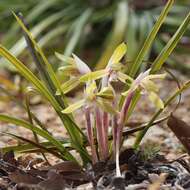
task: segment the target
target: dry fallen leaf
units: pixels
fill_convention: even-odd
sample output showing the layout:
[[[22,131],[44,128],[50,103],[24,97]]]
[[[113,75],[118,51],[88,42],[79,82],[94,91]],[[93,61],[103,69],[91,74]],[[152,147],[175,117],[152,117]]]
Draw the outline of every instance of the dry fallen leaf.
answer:
[[[16,183],[18,184],[22,183],[27,184],[37,184],[41,181],[43,180],[41,179],[40,178],[36,176],[32,176],[32,175],[23,171],[16,169],[18,170],[16,170],[10,174],[9,173],[9,177],[11,181]]]
[[[176,117],[173,115],[171,115],[168,120],[167,124],[172,131],[173,131],[176,136],[184,146],[189,154],[190,154],[190,125],[189,125],[180,119]]]
[[[44,170],[55,170],[59,172],[59,173],[62,172],[81,172],[81,170],[82,170],[80,166],[74,162],[70,161],[66,161],[59,163],[52,166],[46,167],[41,169]]]
[[[43,190],[63,190],[65,187],[66,186],[65,181],[62,175],[59,174],[52,170],[51,169],[48,173],[48,179],[43,181],[38,184],[39,187]]]

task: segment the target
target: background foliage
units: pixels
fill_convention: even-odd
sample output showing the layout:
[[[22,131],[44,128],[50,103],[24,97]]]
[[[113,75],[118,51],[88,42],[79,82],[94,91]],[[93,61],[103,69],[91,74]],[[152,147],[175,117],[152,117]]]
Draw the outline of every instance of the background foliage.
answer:
[[[89,61],[90,67],[103,68],[117,45],[123,41],[127,41],[129,48],[127,58],[129,68],[150,31],[157,19],[166,1],[161,0],[157,1],[150,0],[146,1],[136,0],[77,0],[73,1],[67,0],[30,0],[26,1],[22,0],[7,0],[0,2],[0,11],[1,15],[0,20],[1,41],[15,56],[19,56],[25,59],[28,55],[25,50],[26,45],[18,26],[15,22],[10,10],[17,12],[22,12],[34,37],[38,40],[40,46],[45,47],[46,53],[53,62],[58,63],[54,56],[54,50],[69,56],[74,52]],[[184,18],[188,11],[190,4],[189,0],[181,0],[176,2],[165,21],[155,41],[153,46],[150,50],[145,59],[151,61],[157,55],[180,24]],[[190,38],[189,28],[178,46],[168,62],[183,71],[187,71],[188,65],[176,63],[181,61],[181,59],[177,59],[180,54],[187,55],[189,52]],[[1,60],[1,66],[8,66],[7,62]],[[145,63],[142,69],[147,66]],[[9,28],[8,32],[5,30]]]

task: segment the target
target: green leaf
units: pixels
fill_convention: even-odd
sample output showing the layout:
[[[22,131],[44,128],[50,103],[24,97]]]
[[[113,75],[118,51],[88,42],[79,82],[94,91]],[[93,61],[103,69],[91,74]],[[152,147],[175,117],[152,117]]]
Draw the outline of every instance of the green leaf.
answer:
[[[43,20],[38,24],[31,29],[31,33],[32,33],[34,37],[38,37],[40,33],[41,33],[53,23],[58,21],[61,17],[62,18],[65,13],[64,12],[64,11],[60,12],[59,12],[52,15]],[[16,56],[19,56],[23,51],[26,47],[26,44],[24,38],[22,38],[18,40],[13,46],[10,50],[10,52]],[[14,33],[11,33],[11,35],[14,35]],[[17,26],[16,24],[15,26]]]
[[[84,99],[82,100],[81,100],[69,106],[65,109],[62,111],[62,113],[67,114],[71,113],[80,108],[85,104],[85,99]]]
[[[40,150],[36,146],[30,143],[25,143],[27,144],[21,144],[12,146],[8,146],[0,148],[0,151],[4,152],[2,153],[9,152],[11,150],[12,150],[17,153],[25,153],[36,152],[40,152],[37,150]],[[48,149],[54,149],[54,150],[56,149],[55,145],[54,145],[50,142],[48,141],[43,142],[39,143],[39,144]],[[66,148],[70,148],[71,146],[70,142],[67,140],[57,140]]]
[[[81,79],[78,79],[82,82],[85,82],[99,79],[107,75],[108,75],[108,70],[104,69],[105,70],[100,70],[92,72],[86,74],[79,78]]]
[[[0,46],[0,55],[4,57],[8,60],[10,61],[10,63],[14,65],[22,75],[36,87],[40,93],[46,97],[52,104],[56,110],[61,110],[60,106],[59,105],[56,101],[55,99],[50,93],[45,86],[30,70],[15,57],[9,53],[7,49],[5,49],[1,44]]]
[[[41,57],[43,61],[46,66],[50,77],[53,83],[57,89],[61,92],[61,85],[50,63],[49,63],[42,50],[38,45],[34,39],[32,35],[28,30],[20,18],[13,12],[13,14],[15,17],[17,21],[21,27],[28,36],[31,41],[39,54]]]
[[[133,61],[136,57],[139,50],[139,42],[137,38],[138,35],[139,23],[140,22],[139,17],[135,12],[134,10],[130,10],[129,13],[128,18],[131,18],[128,21],[127,28],[125,36],[127,42],[128,48],[129,46],[127,53],[127,60],[130,61],[126,63],[126,69],[128,73],[131,67],[133,63]],[[130,62],[131,60],[131,64]]]
[[[186,17],[185,19],[176,32],[172,37],[158,56],[155,60],[152,65],[151,73],[154,73],[160,69],[169,56],[176,46],[186,30],[187,29],[190,22],[190,12]]]
[[[45,131],[27,122],[23,120],[12,117],[6,115],[0,114],[0,121],[11,123],[25,128],[30,130],[34,132],[40,136],[46,139],[50,142],[55,145],[58,150],[62,153],[63,157],[64,158],[68,160],[71,160],[76,161],[76,160],[67,150],[63,145],[48,133]]]
[[[82,144],[83,143],[82,139],[80,135],[82,135],[83,138],[87,138],[85,136],[78,126],[71,120],[69,116],[66,115],[61,113],[62,109],[59,104],[56,100],[54,96],[50,93],[44,84],[21,62],[15,57],[8,52],[4,47],[0,45],[0,55],[4,57],[8,60],[10,61],[10,63],[14,65],[20,73],[22,75],[30,82],[34,85],[39,92],[50,102],[56,111],[62,121],[70,136],[73,147],[76,148],[79,153],[81,153],[86,162],[88,159],[89,161],[89,156]]]
[[[174,0],[168,0],[168,1],[165,7],[161,13],[153,28],[152,29],[151,33],[150,33],[145,41],[145,42],[136,59],[131,69],[130,70],[129,75],[132,77],[134,77],[138,71],[139,68],[142,63],[142,62],[144,58],[148,52],[160,28],[164,22],[165,19],[168,13],[174,2]]]

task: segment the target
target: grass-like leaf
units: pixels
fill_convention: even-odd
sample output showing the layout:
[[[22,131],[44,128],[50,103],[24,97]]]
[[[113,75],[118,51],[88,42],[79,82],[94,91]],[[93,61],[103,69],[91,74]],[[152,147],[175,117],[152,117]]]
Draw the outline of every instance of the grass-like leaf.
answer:
[[[14,13],[13,14],[15,17],[17,21],[22,28],[28,36],[31,41],[36,49],[37,51],[40,55],[43,61],[46,66],[50,77],[56,88],[61,91],[61,85],[50,63],[49,63],[42,50],[38,45],[32,36],[32,35],[26,27],[20,18]]]
[[[0,46],[0,55],[4,57],[8,60],[10,61],[10,63],[14,65],[20,73],[22,75],[35,86],[40,93],[50,101],[56,110],[61,110],[60,106],[59,105],[56,101],[55,99],[50,93],[42,82],[21,62],[15,57],[9,53],[9,51],[1,45]]]
[[[58,150],[61,152],[64,159],[76,161],[76,159],[72,156],[73,155],[69,153],[63,145],[48,133],[45,131],[27,122],[23,120],[12,117],[6,115],[0,114],[0,121],[11,123],[25,128],[30,130],[34,132],[40,136],[46,139],[50,142],[55,145]]]
[[[4,57],[10,61],[17,69],[20,73],[22,75],[30,82],[34,85],[39,92],[50,102],[58,114],[61,119],[71,138],[72,144],[83,156],[84,159],[87,160],[89,159],[88,153],[82,145],[83,141],[80,135],[83,134],[81,135],[85,138],[84,134],[81,131],[78,127],[70,118],[70,117],[62,113],[61,114],[62,109],[59,104],[56,100],[54,96],[50,93],[44,84],[21,62],[15,57],[8,52],[3,46],[0,46],[0,55]]]
[[[144,44],[137,57],[132,67],[129,72],[129,75],[133,77],[135,76],[138,71],[139,68],[142,63],[142,62],[144,58],[148,52],[157,34],[165,19],[168,13],[174,2],[174,0],[168,0],[168,2],[160,15],[151,32],[146,39]]]
[[[40,149],[36,146],[31,143],[24,143],[26,144],[22,144],[10,146],[3,147],[0,149],[3,153],[8,152],[12,150],[17,153],[20,154],[34,152],[40,152]],[[39,144],[47,149],[54,149],[52,150],[57,151],[56,146],[51,143],[52,142],[46,141],[44,142],[40,142]],[[67,139],[63,140],[58,140],[65,148],[69,149],[71,146],[70,141]]]
[[[169,56],[176,46],[181,38],[188,27],[190,22],[190,12],[185,19],[176,32],[173,36],[169,41],[165,47],[163,48],[161,52],[155,60],[152,65],[152,68],[151,73],[154,73],[160,69],[165,61],[167,60]]]

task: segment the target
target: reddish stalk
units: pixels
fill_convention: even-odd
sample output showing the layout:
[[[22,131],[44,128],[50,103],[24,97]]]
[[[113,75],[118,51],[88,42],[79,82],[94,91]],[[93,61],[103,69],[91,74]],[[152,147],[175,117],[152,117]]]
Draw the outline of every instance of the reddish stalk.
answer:
[[[96,148],[94,142],[94,138],[92,125],[91,121],[90,112],[90,108],[88,107],[86,108],[85,109],[85,115],[86,121],[87,135],[88,141],[90,145],[92,153],[92,161],[94,165],[96,162],[98,162],[98,156],[97,158]]]
[[[121,143],[121,136],[124,125],[126,119],[127,113],[129,109],[130,104],[132,100],[134,92],[130,92],[126,98],[121,110],[119,117],[118,126],[117,134],[118,133],[119,133],[118,136],[120,140],[119,143]]]
[[[104,112],[103,115],[103,129],[104,135],[103,133],[104,147],[104,155],[105,153],[104,157],[107,158],[109,157],[109,153],[108,142],[108,135],[109,121],[108,113]]]
[[[117,124],[117,117],[115,114],[112,118],[112,129],[113,143],[113,155],[116,155],[116,137],[118,125]]]
[[[102,115],[99,108],[97,107],[95,108],[96,120],[96,124],[97,134],[97,138],[99,150],[99,154],[100,160],[105,160],[107,156],[106,154],[105,156],[105,151],[104,136],[104,129],[102,123],[102,119],[103,121]]]
[[[130,102],[131,104],[132,98],[134,93],[132,92],[130,92],[125,100],[124,104],[123,105],[121,110],[119,119],[118,124],[118,126],[116,132],[116,141],[115,145],[116,155],[115,153],[116,157],[116,175],[117,177],[121,177],[121,174],[119,164],[119,156],[120,146],[122,138],[122,132],[124,125],[128,110],[129,110]]]

